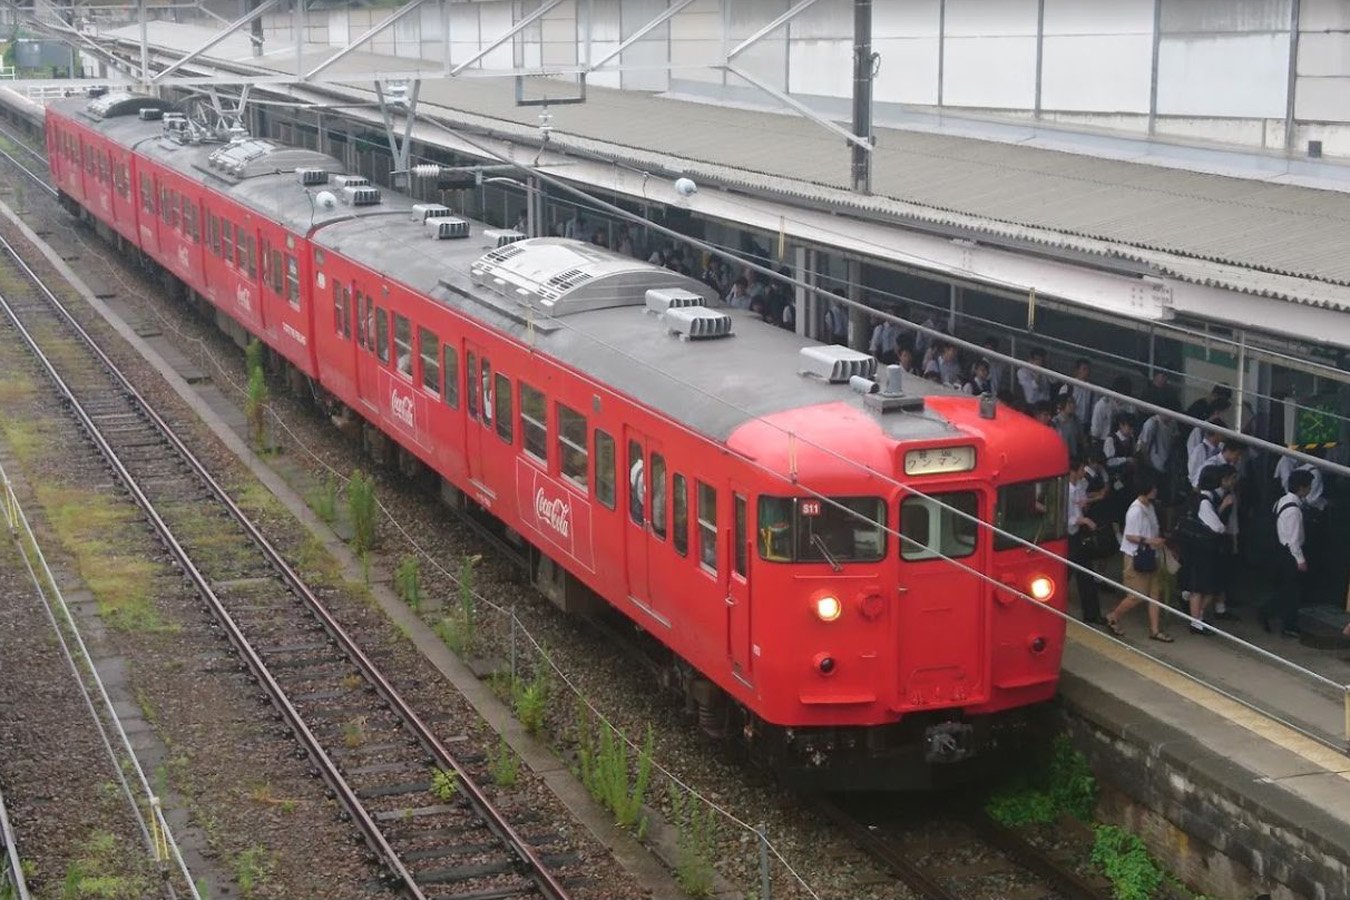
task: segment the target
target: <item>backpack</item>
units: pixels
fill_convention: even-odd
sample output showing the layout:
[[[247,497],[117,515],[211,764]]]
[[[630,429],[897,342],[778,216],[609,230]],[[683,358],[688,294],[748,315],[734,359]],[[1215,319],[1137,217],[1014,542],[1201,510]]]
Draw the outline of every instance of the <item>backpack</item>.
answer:
[[[1277,570],[1282,554],[1288,555],[1288,551],[1284,548],[1279,539],[1278,530],[1278,521],[1283,512],[1292,507],[1297,506],[1302,507],[1298,502],[1279,502],[1273,515],[1263,522],[1258,532],[1258,541],[1255,546],[1257,559],[1261,560],[1269,570]]]
[[[1214,531],[1199,518],[1199,505],[1206,495],[1198,492],[1191,496],[1186,504],[1186,510],[1173,529],[1171,539],[1183,561],[1189,560],[1218,548],[1222,536]]]

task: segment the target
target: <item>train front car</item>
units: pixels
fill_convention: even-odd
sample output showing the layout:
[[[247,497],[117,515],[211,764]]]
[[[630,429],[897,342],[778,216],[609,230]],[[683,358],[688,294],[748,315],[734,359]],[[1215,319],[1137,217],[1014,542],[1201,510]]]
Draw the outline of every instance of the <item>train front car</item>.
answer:
[[[907,376],[895,389],[779,413],[742,426],[727,443],[755,462],[761,492],[753,501],[752,653],[756,671],[758,719],[745,729],[785,781],[805,788],[835,790],[905,789],[952,786],[987,773],[1016,746],[1037,736],[1037,715],[1056,690],[1065,630],[1062,616],[1066,598],[1065,536],[1067,452],[1053,431],[1004,406],[945,392]]]

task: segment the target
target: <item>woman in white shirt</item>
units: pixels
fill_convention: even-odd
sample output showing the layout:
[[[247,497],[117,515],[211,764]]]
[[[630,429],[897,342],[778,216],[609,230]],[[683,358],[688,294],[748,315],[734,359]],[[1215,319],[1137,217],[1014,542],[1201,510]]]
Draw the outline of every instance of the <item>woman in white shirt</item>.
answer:
[[[1127,594],[1107,617],[1107,625],[1115,635],[1125,634],[1119,623],[1120,618],[1143,601],[1136,594],[1151,598],[1147,612],[1151,639],[1167,643],[1173,642],[1173,638],[1162,629],[1160,623],[1160,582],[1158,568],[1162,562],[1164,544],[1154,503],[1157,495],[1156,483],[1149,472],[1137,474],[1136,481],[1137,496],[1126,512],[1120,548],[1123,558],[1123,584],[1135,593]],[[1136,557],[1143,545],[1154,549],[1153,569],[1146,572],[1136,569]]]

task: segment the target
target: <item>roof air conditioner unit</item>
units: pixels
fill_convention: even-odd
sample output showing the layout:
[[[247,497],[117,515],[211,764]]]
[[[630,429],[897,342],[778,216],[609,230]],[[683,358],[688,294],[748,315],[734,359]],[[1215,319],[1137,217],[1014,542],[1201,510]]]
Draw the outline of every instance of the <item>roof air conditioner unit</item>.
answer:
[[[671,309],[695,307],[702,307],[706,305],[705,300],[701,295],[684,290],[671,288],[672,289],[650,289],[645,292],[646,312],[660,315]]]
[[[366,206],[378,204],[380,200],[380,191],[376,188],[365,186],[347,186],[342,189],[347,202],[353,206]]]
[[[310,186],[326,184],[328,181],[328,174],[326,170],[318,168],[308,167],[303,167],[295,169],[298,180],[301,185]]]
[[[487,240],[489,247],[498,248],[526,239],[526,235],[514,229],[485,229],[482,233]]]
[[[158,121],[162,119],[164,111],[160,109],[152,108],[141,108],[138,112],[139,119],[143,121]]]
[[[470,234],[470,224],[466,219],[450,216],[441,216],[427,219],[424,224],[430,230],[432,238],[437,240],[460,239],[468,238]]]
[[[363,176],[346,174],[336,174],[331,177],[332,182],[337,186],[342,188],[355,187],[369,187],[370,183],[368,179]]]
[[[663,324],[671,332],[679,335],[682,340],[696,340],[729,337],[732,333],[732,318],[724,313],[704,307],[683,307],[666,309],[662,315]]]
[[[412,206],[411,220],[415,222],[425,222],[428,218],[445,217],[450,216],[453,212],[448,207],[441,204],[425,203],[417,203]]]
[[[800,374],[814,376],[832,383],[846,383],[854,376],[871,379],[876,371],[877,360],[870,355],[838,345],[807,346],[800,350],[802,365]]]

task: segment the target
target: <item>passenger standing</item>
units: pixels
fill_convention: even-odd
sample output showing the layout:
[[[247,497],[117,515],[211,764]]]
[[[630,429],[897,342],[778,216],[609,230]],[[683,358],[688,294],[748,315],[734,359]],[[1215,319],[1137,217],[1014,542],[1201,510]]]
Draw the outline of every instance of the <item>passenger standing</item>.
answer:
[[[1089,436],[1096,446],[1102,446],[1114,428],[1119,416],[1123,413],[1132,413],[1125,400],[1105,395],[1095,401],[1090,419]],[[1123,397],[1128,397],[1131,390],[1131,382],[1127,376],[1119,376],[1112,382],[1112,390]]]
[[[1067,528],[1069,535],[1069,561],[1082,568],[1074,572],[1082,620],[1088,624],[1099,625],[1106,624],[1101,614],[1097,580],[1092,570],[1094,558],[1092,538],[1098,527],[1097,523],[1085,513],[1090,503],[1084,460],[1079,457],[1071,457],[1068,478],[1068,493]]]
[[[939,375],[942,383],[960,389],[962,382],[961,368],[958,349],[955,344],[947,342],[941,345],[938,351],[938,365]]]
[[[1122,616],[1144,601],[1136,594],[1150,599],[1147,612],[1150,638],[1165,643],[1173,643],[1173,638],[1161,628],[1159,564],[1164,546],[1154,505],[1157,491],[1151,478],[1142,475],[1137,481],[1135,498],[1127,510],[1120,548],[1123,558],[1123,582],[1133,593],[1125,595],[1106,619],[1109,628],[1115,635],[1123,635],[1124,631],[1119,623]]]
[[[964,386],[965,393],[977,396],[994,393],[994,385],[991,377],[989,360],[981,358],[973,366],[971,379]]]
[[[1201,526],[1194,538],[1183,550],[1179,579],[1193,619],[1203,620],[1205,608],[1223,592],[1222,547],[1226,525],[1225,519],[1230,514],[1233,497],[1220,497],[1220,485],[1227,472],[1228,466],[1212,466],[1205,469],[1201,476],[1196,517]],[[1189,627],[1193,633],[1209,634],[1205,627],[1192,621]]]
[[[1075,412],[1079,419],[1085,431],[1090,427],[1090,418],[1093,410],[1094,398],[1094,393],[1091,388],[1068,383],[1063,383],[1058,392],[1058,397],[1073,396]],[[1090,381],[1091,371],[1091,364],[1087,359],[1081,358],[1075,362],[1072,372],[1073,377],[1079,381],[1086,382]]]
[[[1278,586],[1276,592],[1262,607],[1260,613],[1261,624],[1266,631],[1271,631],[1270,619],[1279,616],[1281,634],[1287,637],[1299,637],[1301,633],[1297,624],[1298,611],[1303,601],[1307,582],[1308,566],[1304,551],[1304,502],[1312,487],[1312,475],[1305,470],[1299,469],[1290,474],[1288,484],[1289,490],[1275,505],[1277,536],[1283,552],[1280,554]]]
[[[1058,408],[1051,424],[1056,430],[1065,444],[1071,456],[1079,456],[1085,452],[1082,424],[1076,413],[1076,400],[1074,394],[1061,392],[1057,399]]]
[[[1017,373],[1017,380],[1021,394],[1020,398],[1026,408],[1032,409],[1037,403],[1050,400],[1050,391],[1047,377],[1040,372],[1025,367],[1019,369]],[[1045,368],[1047,359],[1046,351],[1041,348],[1034,348],[1028,356],[1028,362],[1039,368]]]
[[[749,293],[747,280],[743,277],[735,280],[725,299],[726,305],[738,309],[746,309],[750,307],[751,299]]]
[[[1144,402],[1175,412],[1180,411],[1181,406],[1180,397],[1176,389],[1170,383],[1167,373],[1161,370],[1155,370],[1148,386],[1145,387],[1142,397]]]
[[[1206,431],[1202,439],[1190,452],[1188,459],[1188,479],[1192,488],[1198,488],[1201,471],[1210,460],[1218,456],[1222,449],[1220,435],[1214,431]]]
[[[986,356],[990,364],[990,377],[993,387],[992,393],[997,395],[1005,389],[1010,388],[1007,377],[1007,366],[997,358],[999,352],[997,339],[991,336],[986,338],[981,345],[987,351]]]

